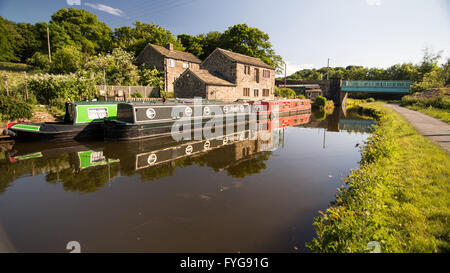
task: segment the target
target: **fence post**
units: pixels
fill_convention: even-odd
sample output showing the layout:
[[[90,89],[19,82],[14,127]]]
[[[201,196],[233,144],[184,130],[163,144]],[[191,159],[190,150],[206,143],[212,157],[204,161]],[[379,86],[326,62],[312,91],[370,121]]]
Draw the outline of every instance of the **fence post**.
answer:
[[[27,102],[28,98],[28,94],[27,81],[27,74],[25,70],[24,72],[25,88],[25,99]]]
[[[6,90],[6,95],[9,96],[8,83],[8,78],[6,72],[4,72],[4,78]]]

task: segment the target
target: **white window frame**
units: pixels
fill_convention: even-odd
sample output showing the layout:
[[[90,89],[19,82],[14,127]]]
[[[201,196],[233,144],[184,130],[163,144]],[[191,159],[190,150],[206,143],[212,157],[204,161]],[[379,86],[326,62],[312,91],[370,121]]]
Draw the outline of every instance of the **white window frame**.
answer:
[[[173,59],[168,59],[168,63],[169,67],[175,67],[175,60]]]

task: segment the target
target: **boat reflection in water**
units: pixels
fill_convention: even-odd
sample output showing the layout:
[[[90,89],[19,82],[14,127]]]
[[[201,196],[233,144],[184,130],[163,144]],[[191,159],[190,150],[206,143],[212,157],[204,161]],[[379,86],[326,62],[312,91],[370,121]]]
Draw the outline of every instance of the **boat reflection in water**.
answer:
[[[370,121],[337,112],[325,118],[308,113],[284,117],[278,120],[260,120],[257,127],[243,126],[233,132],[206,139],[175,141],[170,137],[120,142],[18,143],[0,149],[0,247],[2,243],[2,232],[15,250],[21,252],[68,252],[66,245],[70,240],[81,243],[81,252],[286,252],[308,251],[304,244],[314,236],[312,221],[318,210],[326,209],[349,170],[358,166],[360,152],[356,144],[364,142],[369,135],[369,126],[358,125],[351,128],[348,124],[362,124]]]
[[[268,160],[271,151],[275,150],[282,142],[282,132],[287,127],[309,123],[311,113],[304,113],[299,115],[281,118],[275,121],[265,120],[258,122],[255,129],[248,126],[235,127],[232,134],[223,134],[212,139],[207,139],[187,141],[175,141],[170,136],[154,139],[141,140],[122,142],[90,142],[80,143],[76,142],[60,144],[47,143],[41,144],[37,147],[32,143],[17,143],[8,154],[8,164],[0,164],[0,172],[7,174],[2,183],[3,189],[19,177],[28,173],[32,176],[42,173],[46,173],[46,181],[50,183],[62,183],[65,190],[83,192],[93,192],[104,186],[108,181],[117,176],[129,176],[140,173],[142,180],[153,180],[172,175],[176,167],[198,164],[211,167],[216,171],[226,170],[230,176],[242,177],[259,172],[260,168],[264,168],[263,161]]]

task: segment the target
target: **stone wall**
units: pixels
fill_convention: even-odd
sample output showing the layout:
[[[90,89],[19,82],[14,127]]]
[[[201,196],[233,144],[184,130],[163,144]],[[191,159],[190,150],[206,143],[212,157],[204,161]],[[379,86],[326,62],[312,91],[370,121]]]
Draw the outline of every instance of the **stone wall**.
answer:
[[[166,58],[166,83],[167,87],[166,90],[168,92],[174,92],[174,82],[187,68],[183,68],[183,63],[186,63],[191,70],[198,70],[200,66],[198,64],[180,60],[174,60],[174,67],[170,67],[169,60],[169,58]]]
[[[237,63],[236,67],[237,71],[236,74],[237,94],[236,99],[253,99],[257,100],[262,99],[274,99],[275,74],[274,70],[259,67]],[[244,96],[243,88],[250,88],[250,96]],[[244,71],[245,66],[250,66],[250,74],[245,74]],[[263,96],[263,89],[269,89],[269,96]],[[257,68],[259,71],[259,83],[257,82],[255,76]],[[270,77],[264,77],[264,70],[268,71]],[[254,89],[258,89],[258,96],[255,96]]]
[[[340,105],[342,101],[340,96],[342,81],[342,79],[334,78],[333,79],[327,80],[287,80],[286,83],[287,85],[292,84],[292,85],[299,84],[318,84],[323,93],[323,97],[324,96],[328,99],[329,99],[333,100],[336,105]],[[284,85],[284,79],[280,79],[276,81],[276,86]]]
[[[164,56],[163,56],[152,47],[148,45],[144,48],[144,49],[139,55],[136,60],[139,65],[144,64],[154,67],[161,72],[164,71]]]
[[[216,50],[207,57],[201,65],[201,69],[206,69],[212,74],[228,81],[232,83],[236,83],[236,63],[222,53],[220,51]]]
[[[207,85],[206,88],[207,97],[206,98],[210,100],[218,100],[227,102],[231,102],[235,101],[237,96],[236,93],[236,87],[234,86],[225,86],[211,85]]]
[[[174,87],[174,97],[179,98],[191,98],[198,97],[207,98],[206,91],[206,84],[193,75],[191,71],[187,71],[185,75],[178,80]]]

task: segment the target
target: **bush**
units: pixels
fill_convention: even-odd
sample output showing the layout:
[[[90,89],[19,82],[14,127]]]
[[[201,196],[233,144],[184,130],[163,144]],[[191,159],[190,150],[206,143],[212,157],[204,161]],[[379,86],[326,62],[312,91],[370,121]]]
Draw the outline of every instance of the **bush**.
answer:
[[[325,107],[327,103],[327,99],[325,97],[319,96],[314,100],[314,102],[312,104],[313,107],[322,108],[324,108]]]
[[[50,63],[49,60],[48,55],[40,53],[41,52],[37,52],[33,54],[33,56],[26,60],[27,64],[44,71],[48,71],[50,67]]]
[[[32,106],[21,99],[11,96],[0,96],[0,109],[1,119],[6,120],[29,119],[31,118],[33,113]]]
[[[300,94],[301,95],[297,95],[296,98],[299,99],[305,99],[306,97],[304,95]]]
[[[143,94],[140,92],[138,91],[131,94],[132,99],[133,98],[143,98]]]
[[[410,105],[424,107],[424,108],[429,107],[433,107],[437,108],[450,110],[450,98],[442,95],[437,97],[433,97],[429,98],[419,97],[408,95],[409,96],[404,96],[401,101],[401,106],[406,106]]]
[[[53,56],[52,61],[51,68],[51,72],[57,74],[66,74],[76,72],[80,68],[81,64],[82,57],[81,53],[76,47],[72,46],[66,46],[57,50]]]
[[[39,103],[48,104],[58,98],[64,101],[70,100],[73,101],[91,99],[95,98],[95,80],[78,74],[60,75],[43,74],[30,77],[28,84],[29,88],[35,95]]]
[[[367,102],[375,102],[375,99],[373,98],[369,98],[368,97]]]
[[[296,96],[296,95],[295,91],[289,88],[283,88],[275,87],[275,96],[279,97],[288,98],[295,98]]]

